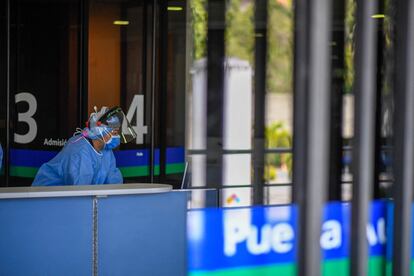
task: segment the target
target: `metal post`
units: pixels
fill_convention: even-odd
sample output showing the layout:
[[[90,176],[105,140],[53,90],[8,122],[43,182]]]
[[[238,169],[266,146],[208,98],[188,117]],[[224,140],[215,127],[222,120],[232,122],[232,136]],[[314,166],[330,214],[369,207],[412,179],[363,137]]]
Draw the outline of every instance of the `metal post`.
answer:
[[[255,3],[255,51],[254,98],[254,149],[253,164],[254,168],[253,177],[253,200],[254,204],[263,204],[263,194],[265,155],[264,157],[265,139],[265,106],[266,88],[267,44],[267,0],[257,0]]]
[[[383,120],[383,109],[385,98],[383,98],[383,85],[386,80],[386,74],[385,69],[387,65],[387,62],[384,57],[385,53],[384,52],[386,48],[385,45],[385,37],[384,20],[380,19],[376,20],[377,24],[377,60],[376,65],[377,69],[376,78],[376,109],[375,132],[376,141],[375,142],[375,155],[374,172],[373,195],[372,193],[374,199],[381,198],[381,194],[380,183],[381,181],[380,176],[383,165],[382,156],[383,152],[383,145],[385,145],[385,140],[382,136]],[[378,1],[377,13],[381,14],[385,13],[384,1]]]
[[[308,60],[308,54],[307,50],[309,37],[307,28],[308,24],[308,15],[307,13],[309,4],[307,0],[296,0],[295,5],[295,11],[294,64],[294,107],[293,111],[294,113],[293,150],[293,191],[292,195],[293,201],[298,203],[303,202],[306,193],[304,184],[306,178],[306,174],[305,170],[306,166],[306,157],[307,111],[307,107],[308,97],[306,89],[308,84],[307,72]]]
[[[156,44],[157,36],[157,32],[156,34],[157,28],[157,0],[153,0],[152,3],[152,27],[151,25],[152,30],[151,57],[151,135],[150,133],[151,139],[151,144],[149,169],[150,183],[154,183],[154,178],[155,166],[154,162],[155,158],[155,100],[156,78],[156,61],[157,55],[156,57],[157,48],[156,50],[157,42]]]
[[[396,33],[395,56],[395,104],[394,153],[394,161],[393,166],[395,178],[393,195],[395,204],[394,214],[393,235],[393,275],[410,275],[411,258],[412,222],[411,209],[412,203],[414,176],[414,80],[414,1],[398,0],[396,8]]]
[[[295,117],[294,133],[296,137],[294,141],[300,143],[294,144],[295,168],[295,198],[299,204],[300,219],[299,224],[300,231],[299,236],[299,275],[321,275],[321,256],[320,239],[323,207],[327,196],[327,189],[329,174],[329,144],[330,108],[330,49],[332,1],[326,0],[298,0],[295,5],[296,9],[295,74]],[[300,142],[301,138],[305,142]]]
[[[367,265],[368,261],[368,246],[366,234],[366,227],[370,212],[370,201],[372,197],[372,187],[375,179],[374,175],[375,161],[375,125],[376,115],[375,111],[376,101],[376,59],[377,41],[376,26],[375,19],[371,18],[377,11],[377,0],[357,0],[357,6],[355,68],[355,132],[353,148],[353,177],[354,175],[352,206],[351,247],[351,275],[368,275]]]
[[[10,87],[11,79],[11,73],[10,75],[11,65],[10,57],[11,53],[10,48],[11,17],[10,19],[11,14],[10,9],[11,11],[11,4],[10,0],[7,0],[7,13],[6,17],[7,23],[6,48],[7,48],[6,53],[7,57],[6,58],[6,92],[7,96],[6,119],[6,143],[4,151],[4,155],[5,177],[5,186],[9,186],[10,172],[10,157],[11,137],[12,133],[10,133],[11,109],[10,107],[11,103],[11,91]]]
[[[207,128],[207,187],[215,187],[222,186],[222,159],[223,143],[222,139],[223,129],[223,112],[224,90],[224,62],[225,48],[224,43],[225,9],[225,1],[219,0],[208,0],[208,28],[207,51]]]
[[[90,111],[88,109],[89,94],[88,87],[88,62],[89,29],[89,1],[81,0],[80,3],[80,21],[79,44],[79,80],[78,103],[79,103],[78,110],[79,126],[83,126],[88,117]]]
[[[168,108],[167,103],[168,95],[167,97],[168,81],[167,73],[168,69],[168,49],[173,46],[168,45],[168,18],[169,14],[167,11],[168,5],[168,1],[160,1],[159,6],[159,35],[159,67],[158,71],[159,76],[156,78],[159,80],[157,90],[157,97],[155,106],[157,107],[158,127],[156,128],[159,134],[158,135],[157,143],[159,150],[159,182],[165,183],[166,179],[166,159],[167,137],[167,121],[168,123],[167,114]],[[153,124],[155,124],[154,120]]]
[[[330,164],[329,171],[330,173],[328,195],[329,200],[341,200],[342,192],[342,158],[343,154],[342,129],[342,124],[343,100],[344,74],[339,72],[343,72],[344,68],[344,50],[345,38],[344,34],[345,10],[345,0],[335,0],[333,3],[333,20],[332,41],[331,45],[332,53],[331,63],[332,63],[331,75],[332,79],[331,94],[332,99],[331,104],[330,143]]]

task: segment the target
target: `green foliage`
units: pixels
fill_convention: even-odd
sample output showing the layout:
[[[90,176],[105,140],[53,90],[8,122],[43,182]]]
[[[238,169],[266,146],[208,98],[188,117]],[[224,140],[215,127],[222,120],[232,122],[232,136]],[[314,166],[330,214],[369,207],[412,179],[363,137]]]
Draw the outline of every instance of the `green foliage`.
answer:
[[[207,38],[207,19],[206,0],[190,0],[190,4],[192,19],[192,29],[194,42],[194,46],[193,53],[196,60],[202,58],[206,56]]]
[[[293,52],[293,15],[292,0],[271,0],[268,5],[267,42],[268,55],[267,70],[267,76],[266,80],[268,92],[276,92],[281,93],[292,92]],[[254,64],[254,47],[255,39],[254,18],[255,0],[227,0],[225,30],[226,57],[234,57],[248,61],[253,66]],[[206,56],[207,28],[207,22],[208,16],[206,8],[207,0],[191,0],[190,5],[192,18],[191,18],[194,43],[194,57],[196,60]]]
[[[278,122],[272,124],[265,129],[266,146],[268,148],[292,148],[292,136],[288,130],[284,127],[282,122]],[[290,176],[292,171],[292,154],[288,153],[283,154],[268,154],[266,159],[267,167],[267,171],[270,172],[272,171],[272,167],[274,168],[278,168],[286,166]],[[272,179],[270,174],[266,178]]]
[[[292,146],[292,139],[291,135],[288,130],[284,127],[282,122],[272,123],[271,125],[266,127],[265,132],[266,142],[266,146],[269,148],[287,148]]]
[[[249,61],[250,64],[253,64],[254,52],[254,8],[253,1],[248,2],[240,0],[229,0],[226,15],[226,27],[225,34],[226,52],[226,56],[231,57],[235,57]]]
[[[268,53],[267,76],[267,92],[273,92],[284,93],[293,91],[292,86],[293,64],[293,10],[291,0],[281,1],[271,0],[268,5]]]
[[[351,93],[353,88],[354,78],[354,48],[355,26],[355,18],[356,4],[355,0],[347,0],[346,3],[345,26],[345,51],[344,56],[345,62],[344,91],[346,93]]]
[[[268,180],[271,180],[276,179],[277,175],[276,168],[274,165],[266,165],[265,170],[265,181],[268,182],[270,181]]]

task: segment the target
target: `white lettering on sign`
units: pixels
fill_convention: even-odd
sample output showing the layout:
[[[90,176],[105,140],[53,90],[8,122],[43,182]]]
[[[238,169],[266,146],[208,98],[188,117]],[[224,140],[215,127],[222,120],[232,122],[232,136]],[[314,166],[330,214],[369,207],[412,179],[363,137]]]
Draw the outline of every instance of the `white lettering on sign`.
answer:
[[[250,213],[245,210],[240,210],[240,212],[236,213],[234,217],[230,216],[226,216],[224,228],[224,254],[229,257],[235,255],[237,251],[237,245],[245,241],[249,235],[251,227],[250,222]],[[225,214],[230,214],[229,212]]]
[[[265,224],[260,227],[251,223],[251,215],[245,212],[243,213],[234,213],[234,215],[226,214],[224,224],[224,256],[231,257],[236,255],[239,247],[244,246],[250,254],[255,255],[267,254],[272,251],[281,254],[287,253],[293,249],[293,245],[295,234],[293,226],[285,222],[277,223],[273,225],[269,224]],[[333,250],[341,247],[343,243],[342,239],[343,227],[339,220],[327,220],[322,225],[322,230],[320,240],[320,245],[323,250]],[[371,247],[379,244],[385,244],[386,240],[386,235],[385,222],[384,218],[380,218],[373,224],[367,224],[367,239]]]
[[[50,139],[45,138],[43,145],[50,146],[58,146],[62,147],[67,143],[67,139],[56,139],[48,138]]]
[[[374,225],[370,224],[368,224],[366,229],[368,242],[370,246],[374,246],[378,244],[385,244],[386,242],[386,238],[385,219],[383,218],[379,218],[377,222],[376,229],[375,229]]]
[[[30,127],[27,133],[22,135],[14,132],[14,140],[16,143],[25,144],[32,142],[36,138],[37,132],[37,124],[33,117],[37,110],[37,102],[35,97],[30,93],[26,92],[22,92],[15,95],[15,103],[23,102],[27,102],[29,107],[27,111],[23,113],[18,113],[17,121],[26,123]]]
[[[253,255],[257,255],[269,253],[272,250],[277,253],[286,253],[293,249],[293,245],[294,231],[291,225],[287,223],[280,223],[272,226],[268,224],[263,225],[259,230],[255,225],[244,225],[236,220],[230,220],[225,223],[224,240],[224,254],[229,257],[235,255],[237,251],[237,245],[243,242],[247,242],[247,250]],[[260,230],[260,238],[259,236],[259,232]]]
[[[134,95],[134,97],[129,108],[126,116],[129,122],[132,122],[135,117],[135,125],[131,127],[135,131],[137,135],[136,140],[136,144],[144,144],[144,134],[148,134],[148,127],[144,125],[144,95]],[[123,126],[123,132],[128,133],[127,129],[127,125],[126,121],[124,121]]]
[[[271,245],[269,239],[272,233],[272,228],[268,225],[266,225],[261,228],[261,232],[260,237],[261,237],[261,241],[259,241],[259,235],[258,233],[259,229],[255,226],[251,226],[250,230],[252,234],[248,236],[247,243],[247,247],[249,251],[250,252],[254,255],[258,255],[262,254],[267,253],[271,250]]]
[[[280,224],[276,224],[273,228],[272,235],[272,247],[274,251],[274,252],[281,253],[286,253],[290,251],[293,247],[294,230],[291,225],[290,225],[286,223],[278,223]]]
[[[323,224],[322,228],[322,232],[320,240],[321,247],[325,249],[330,249],[339,248],[342,244],[342,237],[341,239],[342,232],[341,223],[340,225],[339,221],[333,220],[328,220]]]

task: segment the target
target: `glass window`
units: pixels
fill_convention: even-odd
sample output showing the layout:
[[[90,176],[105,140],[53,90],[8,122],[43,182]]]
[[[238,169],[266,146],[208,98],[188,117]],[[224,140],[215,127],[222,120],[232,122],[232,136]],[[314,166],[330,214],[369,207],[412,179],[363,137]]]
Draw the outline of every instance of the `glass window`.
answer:
[[[265,197],[265,204],[272,205],[276,205],[287,204],[291,203],[292,186],[291,184],[287,185],[284,185],[280,184],[276,186],[268,186],[264,188],[266,190],[264,191]]]
[[[293,53],[294,47],[293,42],[294,10],[291,0],[268,1],[268,23],[267,46],[268,50],[266,85],[266,111],[265,134],[267,153],[265,159],[265,180],[267,184],[276,186],[266,187],[264,193],[266,204],[274,204],[289,203],[291,199],[291,187],[282,185],[291,184],[292,178],[292,160],[293,124]]]
[[[187,75],[186,100],[186,136],[187,160],[190,164],[191,182],[192,187],[227,187],[221,191],[221,205],[232,206],[227,201],[228,196],[235,195],[241,203],[234,206],[253,204],[252,189],[256,163],[253,156],[257,150],[255,131],[261,130],[256,124],[263,124],[266,148],[269,153],[264,156],[263,180],[268,184],[291,183],[292,112],[293,36],[293,9],[291,1],[269,1],[267,7],[261,7],[266,1],[246,1],[234,0],[222,2],[216,1],[192,0],[187,3],[188,13],[186,68]],[[265,84],[264,91],[254,91],[259,87],[254,84],[261,76],[262,68],[256,68],[255,60],[262,48],[256,49],[256,42],[263,38],[267,47],[264,66],[267,72],[263,79]],[[223,79],[221,85],[219,76],[212,77],[207,74],[215,74],[215,71],[210,71],[209,66],[217,66],[218,60],[208,60],[208,56],[214,58],[220,54],[220,38],[224,44],[223,63]],[[265,9],[267,20],[263,23],[256,12]],[[260,98],[261,93],[265,94],[263,104],[254,106]],[[261,110],[266,110],[262,121],[257,123]],[[209,39],[217,43],[208,52]],[[216,176],[217,181],[212,183],[208,179]],[[215,132],[211,130],[212,125],[220,129]],[[225,9],[223,18],[219,11]],[[265,29],[266,37],[259,30]],[[273,195],[269,193],[263,196],[268,198]],[[208,22],[209,17],[215,18],[212,22]],[[220,84],[223,91],[220,95]]]
[[[0,99],[3,99],[0,103],[0,152],[0,187],[6,186],[5,167],[5,157],[6,151],[5,144],[6,146],[7,128],[6,124],[7,120],[7,80],[7,1],[1,1],[0,6]]]
[[[155,112],[154,116],[155,144],[156,149],[159,150],[159,173],[155,179],[156,182],[167,183],[171,184],[176,188],[180,188],[186,164],[185,157],[185,144],[186,88],[188,84],[186,69],[188,42],[186,38],[186,21],[188,10],[187,11],[186,1],[161,1],[159,7],[159,20],[156,32],[157,36],[156,53],[158,53],[158,60],[156,63]]]
[[[11,62],[10,66],[11,104],[11,118],[10,177],[9,186],[15,186],[30,185],[40,165],[52,158],[61,148],[79,125],[79,49],[80,25],[79,0],[63,0],[59,1],[37,0],[17,0],[11,2]]]
[[[121,106],[138,135],[136,140],[121,146],[119,151],[115,151],[118,166],[123,174],[125,182],[150,182],[151,136],[151,89],[151,46],[152,36],[150,30],[152,13],[146,1],[129,1],[113,0],[109,1],[91,0],[89,8],[88,49],[88,113],[93,112],[95,105],[99,108],[103,106]],[[154,174],[159,173],[159,151],[154,151]]]

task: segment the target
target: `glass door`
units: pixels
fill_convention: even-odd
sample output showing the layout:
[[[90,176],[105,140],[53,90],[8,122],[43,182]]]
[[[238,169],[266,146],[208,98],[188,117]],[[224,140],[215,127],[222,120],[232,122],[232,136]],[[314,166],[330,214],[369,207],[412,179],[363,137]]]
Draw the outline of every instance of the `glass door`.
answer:
[[[75,130],[80,121],[79,102],[80,97],[79,84],[80,14],[80,0],[15,0],[10,2],[10,65],[8,69],[10,74],[10,120],[9,137],[10,141],[8,166],[9,176],[8,186],[25,186],[30,185],[39,167],[53,157],[62,147]]]
[[[152,31],[153,22],[152,1],[104,0],[91,0],[89,4],[88,29],[88,83],[87,87],[88,107],[88,113],[92,112],[95,105],[98,109],[103,106],[121,106],[138,135],[135,141],[120,147],[115,153],[117,164],[123,174],[125,182],[150,182],[152,171],[155,175],[159,170],[159,151],[153,150],[151,133],[152,111],[152,84],[151,80],[152,72]],[[154,166],[150,166],[152,159]]]

